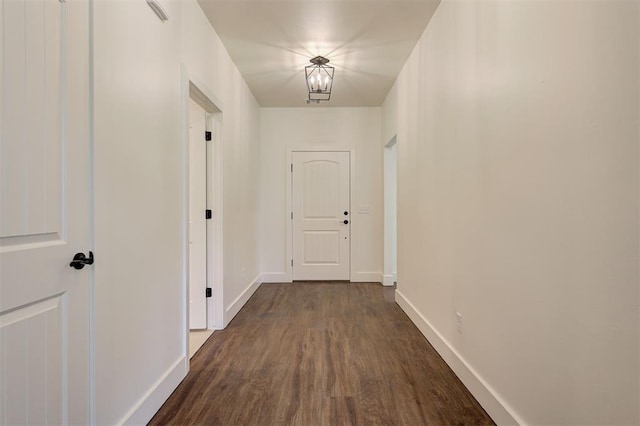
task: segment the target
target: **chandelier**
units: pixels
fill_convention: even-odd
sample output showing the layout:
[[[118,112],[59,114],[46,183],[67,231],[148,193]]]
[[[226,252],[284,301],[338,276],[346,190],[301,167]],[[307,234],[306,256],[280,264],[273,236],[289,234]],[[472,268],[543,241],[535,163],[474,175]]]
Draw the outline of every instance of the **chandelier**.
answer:
[[[329,60],[321,56],[316,56],[309,61],[313,64],[305,67],[305,71],[308,90],[308,95],[307,104],[312,103],[319,103],[322,101],[330,101],[334,71],[334,67],[328,66]]]

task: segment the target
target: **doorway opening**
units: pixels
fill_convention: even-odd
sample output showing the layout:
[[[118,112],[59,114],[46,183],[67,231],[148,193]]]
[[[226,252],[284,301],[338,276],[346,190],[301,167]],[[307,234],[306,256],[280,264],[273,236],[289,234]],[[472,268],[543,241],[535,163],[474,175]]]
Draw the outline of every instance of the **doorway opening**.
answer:
[[[383,285],[388,286],[394,286],[397,282],[397,137],[395,134],[385,146],[384,153],[384,260]]]
[[[206,139],[207,125],[207,114],[203,108],[190,97],[189,102],[189,220],[188,228],[189,236],[188,256],[189,260],[189,330],[200,330],[207,329],[207,290],[208,286],[207,273],[207,200],[207,143]]]
[[[183,77],[184,99],[186,148],[185,153],[185,248],[185,348],[189,359],[216,329],[222,328],[222,187],[222,164],[221,145],[222,113],[215,103],[192,82],[187,80],[185,71]]]

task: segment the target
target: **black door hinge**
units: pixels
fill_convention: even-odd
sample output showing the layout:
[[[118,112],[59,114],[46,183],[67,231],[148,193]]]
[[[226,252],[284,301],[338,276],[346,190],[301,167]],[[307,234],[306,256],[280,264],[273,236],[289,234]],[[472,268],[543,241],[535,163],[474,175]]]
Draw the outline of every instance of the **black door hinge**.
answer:
[[[206,288],[206,296],[207,298],[212,297],[212,289],[210,288]]]
[[[210,131],[205,131],[205,140],[207,141],[211,141],[212,139],[212,132]]]
[[[206,211],[205,218],[207,219],[211,219],[212,217],[212,211],[211,209],[207,209]]]

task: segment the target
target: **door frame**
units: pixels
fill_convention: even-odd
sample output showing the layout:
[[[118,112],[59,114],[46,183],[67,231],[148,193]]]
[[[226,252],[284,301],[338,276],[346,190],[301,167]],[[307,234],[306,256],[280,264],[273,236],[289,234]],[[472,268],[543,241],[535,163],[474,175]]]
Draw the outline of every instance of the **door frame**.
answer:
[[[355,197],[354,195],[357,191],[356,178],[356,149],[329,149],[320,147],[314,148],[293,148],[287,145],[286,152],[287,159],[286,164],[287,169],[286,190],[286,213],[287,217],[286,236],[286,256],[285,263],[287,282],[293,282],[293,269],[291,261],[293,257],[293,221],[291,217],[293,206],[293,193],[292,174],[291,169],[293,152],[349,152],[350,182],[349,194],[350,224],[350,236],[349,255],[350,259],[349,272],[349,280],[353,281],[355,274],[353,258],[354,244],[359,234],[357,215],[353,214],[353,209]]]
[[[187,369],[189,362],[189,251],[189,231],[188,227],[189,213],[189,98],[199,104],[207,112],[206,131],[212,131],[212,141],[207,143],[207,208],[213,210],[213,219],[207,223],[207,280],[212,292],[213,296],[207,300],[207,329],[214,330],[222,329],[224,325],[223,282],[223,174],[223,105],[214,95],[202,88],[207,86],[190,77],[186,65],[181,63],[181,116],[182,128],[181,143],[182,167],[181,176],[182,198],[181,202],[182,212],[182,296],[181,305],[183,309],[182,315],[183,345]]]
[[[384,238],[383,283],[384,286],[393,286],[397,279],[397,174],[398,170],[397,163],[397,135],[395,135],[384,145],[383,154],[384,165],[383,169],[384,179],[383,185],[384,191]]]
[[[192,282],[194,270],[198,274],[202,273],[202,277],[206,288],[210,283],[208,262],[209,254],[213,251],[210,246],[209,235],[210,222],[205,217],[203,211],[209,207],[209,181],[207,172],[210,167],[209,142],[205,141],[205,132],[211,130],[210,119],[210,113],[206,112],[199,102],[194,99],[193,92],[189,95],[189,123],[190,123],[188,148],[189,156],[189,219],[188,224],[189,240],[193,238],[191,227],[196,223],[199,229],[204,224],[204,256],[202,264],[191,265],[191,255],[201,256],[202,247],[198,246],[194,249],[193,241],[188,245],[189,269],[188,273],[189,277],[188,284],[190,293],[195,290],[200,290],[193,287],[201,286],[202,282],[197,286]],[[196,296],[199,304],[203,303],[205,308],[204,315],[196,319],[197,325],[204,325],[204,329],[208,329],[208,317],[210,309],[208,301],[204,293]],[[204,153],[204,169],[200,170],[203,175],[194,176],[191,168],[199,169],[203,164],[193,164],[194,160],[192,149]],[[194,198],[200,202],[205,201],[201,211],[192,210]],[[195,134],[191,126],[195,118],[190,115],[193,113],[198,116],[197,121],[199,128]],[[192,313],[189,311],[189,330],[202,329],[202,327],[194,327]],[[200,186],[198,192],[194,192],[194,187],[202,184],[204,180],[204,189]],[[189,310],[192,306],[191,302],[194,297],[189,294]],[[196,163],[203,161],[201,157],[195,159]],[[197,112],[192,108],[197,105]]]

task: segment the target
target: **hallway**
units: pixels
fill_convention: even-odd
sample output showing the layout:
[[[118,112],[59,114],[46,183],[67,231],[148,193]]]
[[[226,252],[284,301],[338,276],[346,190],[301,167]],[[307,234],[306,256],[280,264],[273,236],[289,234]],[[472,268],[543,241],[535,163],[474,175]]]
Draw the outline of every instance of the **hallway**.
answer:
[[[148,424],[160,410],[153,423],[295,424],[334,423],[444,424],[486,422],[509,425],[640,425],[640,1],[398,0],[327,1],[189,0],[3,0],[0,98],[0,424]],[[194,328],[218,330],[191,362],[187,348],[192,301],[204,308]],[[319,56],[333,69],[330,101],[306,103],[321,80],[306,73]],[[296,190],[307,176],[314,184],[338,182],[343,196],[325,211],[314,203],[337,198],[328,190],[303,202]],[[300,226],[308,210],[328,227],[308,233],[310,258],[300,251]],[[350,161],[322,159],[301,176],[297,153],[348,153]],[[309,258],[318,265],[341,264],[340,275],[293,275]],[[199,278],[190,277],[198,239]],[[397,283],[395,305],[381,284]],[[287,284],[295,280],[346,280]]]
[[[226,425],[283,424],[313,425],[320,424],[433,424],[493,424],[489,417],[394,301],[395,290],[374,283],[299,282],[292,284],[263,284],[226,329],[215,333],[192,359],[190,373],[154,417],[149,424],[222,424]]]

